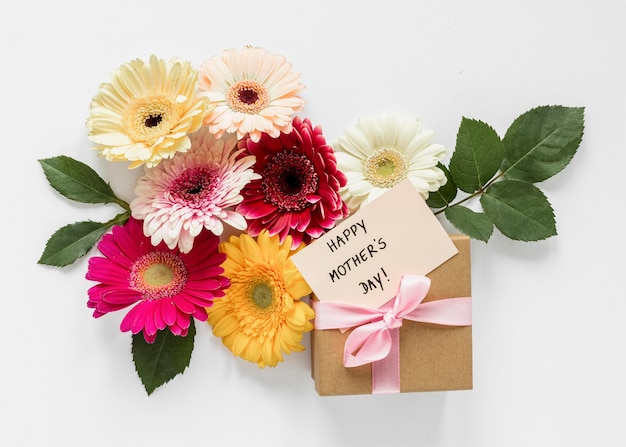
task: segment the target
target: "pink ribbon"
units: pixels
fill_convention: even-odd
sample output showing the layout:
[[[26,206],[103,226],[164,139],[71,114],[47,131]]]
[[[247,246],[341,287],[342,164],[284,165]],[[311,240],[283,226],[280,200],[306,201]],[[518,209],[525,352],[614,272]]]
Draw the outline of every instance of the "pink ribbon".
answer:
[[[400,392],[400,361],[399,330],[404,319],[420,322],[452,326],[471,326],[471,298],[467,297],[446,299],[422,303],[430,287],[430,279],[420,275],[404,275],[401,280],[397,295],[379,308],[375,309],[342,303],[317,301],[313,303],[316,314],[314,324],[316,329],[339,329],[343,332],[354,328],[347,338],[344,349],[343,363],[346,368],[372,363],[372,394]]]

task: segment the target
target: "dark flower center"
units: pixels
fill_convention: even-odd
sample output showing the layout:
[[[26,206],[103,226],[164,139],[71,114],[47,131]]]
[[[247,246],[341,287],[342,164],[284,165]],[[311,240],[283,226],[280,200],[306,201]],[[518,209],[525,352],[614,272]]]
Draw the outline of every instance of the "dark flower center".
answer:
[[[285,171],[279,180],[279,182],[284,193],[290,195],[297,194],[302,188],[302,178],[298,175],[299,173],[291,171]]]
[[[249,104],[253,104],[257,102],[259,97],[258,93],[255,90],[251,89],[241,89],[238,93],[239,99],[242,103]]]
[[[318,177],[315,171],[313,163],[304,155],[295,153],[291,151],[287,151],[276,154],[267,165],[262,175],[262,190],[267,201],[284,211],[298,211],[306,208],[309,202],[307,196],[316,192],[318,185]]]
[[[161,123],[163,119],[162,115],[158,114],[159,115],[150,115],[145,119],[144,124],[147,127],[155,127],[157,126]]]
[[[217,173],[205,167],[198,167],[194,168],[189,168],[182,172],[172,183],[169,190],[170,195],[173,200],[185,205],[190,206],[199,205],[214,191],[216,184]]]
[[[248,114],[257,114],[268,106],[270,100],[268,92],[264,85],[258,82],[250,80],[242,80],[231,86],[226,96],[227,102],[232,110]]]

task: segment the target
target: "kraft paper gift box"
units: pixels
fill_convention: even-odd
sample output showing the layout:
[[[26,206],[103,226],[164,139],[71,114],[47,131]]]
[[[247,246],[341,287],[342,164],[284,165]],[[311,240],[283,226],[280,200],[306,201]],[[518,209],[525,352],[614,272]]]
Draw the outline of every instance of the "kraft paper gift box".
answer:
[[[459,390],[472,389],[472,326],[445,326],[404,320],[400,330],[400,392]],[[344,367],[343,362],[344,345],[350,330],[343,333],[338,329],[315,330],[311,333],[312,376],[315,382],[316,391],[323,396],[368,394],[372,393],[372,369],[371,364],[354,367]],[[459,252],[427,275],[431,280],[430,290],[422,303],[449,298],[462,297],[471,297],[470,238],[464,235],[454,234],[449,236]]]

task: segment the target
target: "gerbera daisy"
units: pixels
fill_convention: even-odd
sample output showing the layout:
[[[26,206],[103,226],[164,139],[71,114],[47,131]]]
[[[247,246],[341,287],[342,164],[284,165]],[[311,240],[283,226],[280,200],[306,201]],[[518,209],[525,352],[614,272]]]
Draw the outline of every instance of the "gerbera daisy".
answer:
[[[411,116],[394,113],[382,113],[360,119],[355,125],[345,130],[344,134],[340,136],[334,145],[338,167],[347,177],[347,184],[340,192],[352,212],[367,204],[407,177],[424,199],[428,198],[429,192],[434,191],[446,183],[445,173],[436,166],[446,153],[445,147],[439,144],[431,144],[433,131],[424,128],[422,121]]]
[[[181,252],[186,253],[190,251],[195,237],[205,228],[217,235],[221,235],[224,229],[222,221],[236,229],[244,230],[247,224],[243,216],[230,208],[242,202],[241,188],[251,180],[259,177],[251,168],[255,161],[255,157],[250,155],[237,157],[244,149],[237,149],[237,138],[233,135],[227,134],[218,140],[204,127],[190,136],[192,146],[190,151],[163,162],[153,168],[144,168],[144,176],[139,178],[135,191],[137,196],[130,204],[133,217],[144,220],[143,227],[145,235],[151,237],[152,244],[157,245],[163,240],[171,250],[177,245]]]
[[[188,254],[181,254],[177,249],[171,250],[164,244],[154,247],[142,232],[141,222],[131,218],[125,225],[113,227],[111,232],[104,235],[97,246],[103,256],[90,257],[86,279],[100,282],[88,290],[89,297],[87,306],[94,309],[93,316],[97,318],[109,313],[134,305],[122,320],[120,328],[123,332],[131,331],[134,335],[142,331],[146,342],[151,343],[156,339],[157,331],[167,328],[175,335],[187,336],[191,316],[203,322],[207,319],[206,308],[212,305],[213,299],[224,296],[224,290],[229,284],[228,278],[221,276],[223,269],[220,265],[227,256],[217,251],[219,238],[206,230],[196,238],[196,249]]]
[[[279,234],[281,243],[290,235],[295,249],[302,242],[308,243],[335,225],[336,221],[347,216],[348,208],[339,193],[340,188],[346,184],[346,177],[338,170],[333,149],[326,141],[319,126],[313,128],[309,119],[294,117],[293,122],[293,129],[289,134],[281,133],[276,139],[264,133],[259,141],[255,142],[250,138],[239,142],[239,146],[245,146],[248,152],[256,157],[255,172],[261,174],[261,178],[250,182],[243,188],[244,201],[236,208],[248,221],[248,232],[254,237],[264,229],[268,229],[270,235]]]
[[[188,151],[190,144],[187,134],[200,128],[205,116],[213,107],[208,105],[207,98],[197,96],[197,70],[188,62],[172,59],[167,62],[152,55],[147,64],[138,58],[123,65],[112,75],[110,82],[101,84],[98,93],[92,100],[87,125],[90,139],[100,145],[95,148],[110,161],[132,161],[128,168],[134,168],[144,164],[149,167],[157,165],[162,159],[171,158],[175,153]]]
[[[271,53],[261,48],[247,46],[242,49],[230,49],[206,61],[199,69],[199,85],[200,95],[208,97],[211,103],[216,105],[215,109],[203,121],[218,138],[223,132],[236,133],[239,140],[248,134],[253,141],[258,141],[263,132],[277,138],[280,132],[290,133],[293,115],[304,108],[304,100],[297,94],[305,88],[300,82],[300,73],[294,72],[291,65],[284,56]]]
[[[314,311],[301,298],[310,294],[311,290],[291,260],[291,241],[288,237],[284,244],[280,244],[278,236],[270,236],[265,230],[255,239],[245,233],[238,236],[231,236],[230,241],[220,243],[219,250],[228,256],[222,265],[231,284],[224,297],[216,300],[212,307],[208,309],[208,322],[213,328],[213,333],[222,339],[223,343],[232,353],[261,367],[274,366],[283,360],[283,354],[305,350],[301,342],[304,333],[312,330],[313,326],[310,320],[314,319]]]

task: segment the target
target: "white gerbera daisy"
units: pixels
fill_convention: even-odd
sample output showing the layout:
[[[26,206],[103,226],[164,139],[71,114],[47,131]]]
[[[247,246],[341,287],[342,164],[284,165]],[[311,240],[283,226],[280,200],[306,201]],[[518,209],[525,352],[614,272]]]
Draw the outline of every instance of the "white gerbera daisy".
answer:
[[[302,110],[306,102],[298,95],[305,87],[300,81],[300,74],[292,70],[292,66],[284,56],[271,53],[261,48],[247,46],[241,49],[229,49],[203,63],[199,71],[199,84],[200,96],[206,96],[215,107],[205,119],[204,124],[209,126],[210,131],[219,137],[225,132],[234,133],[241,139],[248,134],[252,141],[258,142],[262,133],[266,133],[275,138],[282,133],[291,133],[293,115]]]
[[[430,193],[446,183],[445,173],[436,166],[446,154],[446,148],[439,144],[431,144],[433,130],[425,129],[423,123],[414,117],[395,113],[382,113],[359,119],[355,125],[346,129],[333,146],[339,168],[347,176],[347,184],[339,191],[351,210],[356,211],[359,207],[364,206],[407,177],[425,200]]]
[[[219,139],[215,138],[205,126],[190,136],[191,146],[190,151],[164,161],[154,168],[144,168],[144,175],[138,181],[135,191],[137,197],[130,204],[133,218],[143,219],[143,232],[156,247],[163,240],[170,249],[179,248],[181,252],[187,253],[192,249],[194,238],[205,228],[217,235],[221,235],[224,229],[222,221],[238,230],[246,230],[247,224],[243,216],[231,209],[242,201],[241,190],[248,182],[259,177],[252,169],[256,159],[251,155],[238,158],[243,149],[238,149],[236,136],[228,134]]]

